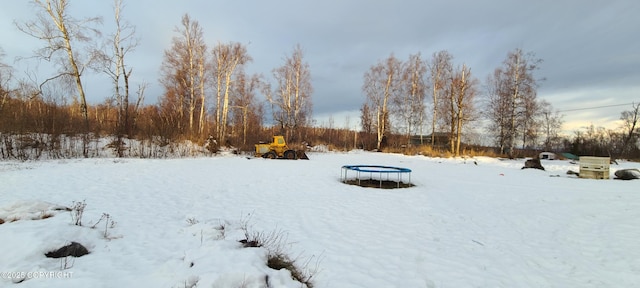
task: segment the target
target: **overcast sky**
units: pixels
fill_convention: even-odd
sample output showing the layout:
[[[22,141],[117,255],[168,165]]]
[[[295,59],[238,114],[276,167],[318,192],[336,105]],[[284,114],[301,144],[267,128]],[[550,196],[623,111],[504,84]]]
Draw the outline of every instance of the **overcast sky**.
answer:
[[[640,103],[640,2],[632,0],[587,1],[569,0],[492,0],[488,1],[468,0],[435,1],[419,0],[331,0],[315,1],[293,0],[214,0],[165,1],[161,0],[126,0],[122,17],[136,27],[141,44],[127,60],[134,70],[133,80],[150,82],[146,102],[153,105],[163,92],[158,80],[164,50],[168,48],[183,15],[187,13],[202,26],[209,46],[232,41],[244,43],[254,60],[246,69],[248,73],[260,73],[272,80],[271,70],[282,65],[284,57],[290,55],[295,45],[300,43],[312,75],[314,116],[321,125],[331,116],[337,125],[344,125],[348,114],[351,128],[358,123],[359,109],[365,99],[361,90],[364,74],[371,66],[393,54],[404,61],[411,54],[421,53],[424,58],[429,58],[435,52],[447,49],[454,57],[454,64],[465,64],[471,68],[473,75],[483,83],[489,73],[501,65],[508,52],[518,48],[531,52],[544,61],[536,72],[537,78],[545,78],[538,91],[539,98],[545,99],[564,114],[564,130],[573,130],[591,124],[613,128],[622,111],[631,109],[631,102]],[[34,19],[33,6],[27,1],[3,0],[0,12],[0,46],[7,54],[4,61],[19,69],[36,65],[27,61],[13,62],[15,57],[26,57],[43,44],[16,30],[14,23]],[[88,1],[71,0],[71,14],[77,18],[103,16],[103,34],[112,33],[112,0]],[[89,102],[100,103],[111,94],[109,79],[102,75],[92,75],[88,80]],[[605,106],[615,107],[581,110],[577,109]],[[41,62],[39,72],[44,73],[46,64]]]

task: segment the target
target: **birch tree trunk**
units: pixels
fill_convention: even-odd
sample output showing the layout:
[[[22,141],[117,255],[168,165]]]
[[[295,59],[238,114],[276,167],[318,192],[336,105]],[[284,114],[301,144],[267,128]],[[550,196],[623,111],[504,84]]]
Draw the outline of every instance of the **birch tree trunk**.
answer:
[[[206,72],[205,68],[206,64],[206,58],[205,54],[206,50],[205,47],[199,47],[202,49],[198,49],[198,53],[200,61],[198,63],[198,74],[199,82],[198,86],[200,91],[200,104],[199,123],[198,128],[199,126],[199,134],[204,137],[206,118],[205,112],[206,102],[206,95],[205,91],[206,79]]]

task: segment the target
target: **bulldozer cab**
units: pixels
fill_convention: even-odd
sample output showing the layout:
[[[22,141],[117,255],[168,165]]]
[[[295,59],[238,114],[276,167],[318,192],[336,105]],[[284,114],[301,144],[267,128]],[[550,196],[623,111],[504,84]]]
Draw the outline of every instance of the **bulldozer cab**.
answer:
[[[273,140],[272,145],[274,146],[281,147],[286,146],[286,143],[283,136],[273,136]]]
[[[277,156],[278,157],[284,157],[284,152],[289,149],[284,138],[284,136],[273,136],[273,141],[270,145],[270,150],[274,152]]]

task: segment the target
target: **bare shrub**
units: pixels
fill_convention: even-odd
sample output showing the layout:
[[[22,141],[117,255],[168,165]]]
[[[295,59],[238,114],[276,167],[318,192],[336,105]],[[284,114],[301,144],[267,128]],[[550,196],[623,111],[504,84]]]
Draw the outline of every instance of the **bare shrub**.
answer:
[[[313,288],[314,285],[312,280],[319,270],[318,270],[320,259],[316,259],[314,267],[310,267],[310,263],[314,260],[315,256],[302,264],[299,264],[299,258],[291,258],[288,254],[281,251],[269,251],[267,258],[267,266],[275,270],[286,269],[290,271],[292,279],[306,285],[307,288]]]
[[[109,238],[108,229],[110,228],[114,228],[116,224],[116,222],[112,220],[111,216],[107,213],[103,213],[101,217],[101,218],[90,228],[95,229],[100,222],[104,220],[105,222],[104,230],[103,234],[104,238]]]
[[[186,220],[187,224],[191,226],[199,223],[199,222],[195,217],[191,217]]]
[[[81,202],[77,201],[79,202],[73,201],[72,203],[71,212],[70,210],[73,225],[80,226],[82,226],[82,217],[87,204],[85,200]]]
[[[406,155],[421,155],[429,157],[433,157],[450,158],[456,156],[446,148],[442,147],[433,147],[429,145],[411,145],[404,147],[389,147],[383,150],[384,152],[393,153],[400,153]],[[460,155],[464,157],[476,157],[481,156],[492,157],[496,158],[502,156],[494,150],[489,147],[466,146],[461,148],[461,152]]]
[[[247,230],[244,230],[245,235],[245,239],[240,240],[244,247],[264,247],[271,252],[272,251],[276,252],[283,251],[287,243],[288,235],[284,231],[280,230],[275,230],[268,233],[262,232],[251,232]]]
[[[310,269],[309,264],[313,258],[301,265],[297,263],[297,258],[291,258],[285,249],[291,244],[287,242],[289,235],[282,230],[278,229],[267,233],[263,232],[259,232],[249,231],[248,219],[243,219],[241,228],[246,238],[239,241],[245,248],[254,247],[261,247],[267,250],[267,261],[266,265],[271,268],[276,270],[285,269],[289,270],[293,279],[305,285],[309,288],[313,288],[313,284],[312,279],[318,271],[318,267],[319,261],[316,261],[316,266]]]
[[[227,224],[222,222],[220,222],[218,226],[214,227],[214,229],[215,229],[220,233],[218,237],[218,240],[227,238],[226,237],[226,229]]]
[[[125,153],[128,149],[127,145],[126,144],[121,137],[119,137],[107,144],[106,144],[105,148],[112,149],[117,156],[120,157],[124,157]]]

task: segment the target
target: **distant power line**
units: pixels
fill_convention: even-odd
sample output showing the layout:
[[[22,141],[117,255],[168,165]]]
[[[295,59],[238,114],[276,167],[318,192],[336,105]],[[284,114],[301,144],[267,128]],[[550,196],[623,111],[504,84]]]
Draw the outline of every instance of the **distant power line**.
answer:
[[[634,102],[630,103],[622,104],[609,105],[599,106],[584,108],[569,109],[557,111],[560,112],[568,112],[585,110],[589,110],[605,108],[615,107],[631,105],[635,105],[635,103]]]

